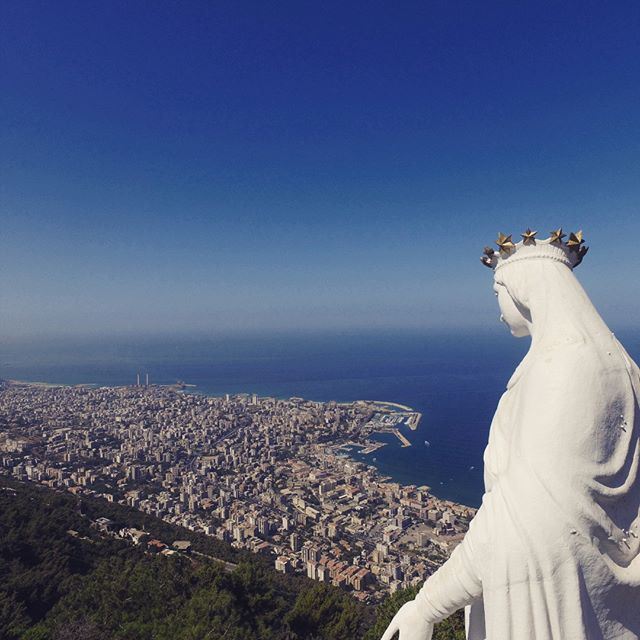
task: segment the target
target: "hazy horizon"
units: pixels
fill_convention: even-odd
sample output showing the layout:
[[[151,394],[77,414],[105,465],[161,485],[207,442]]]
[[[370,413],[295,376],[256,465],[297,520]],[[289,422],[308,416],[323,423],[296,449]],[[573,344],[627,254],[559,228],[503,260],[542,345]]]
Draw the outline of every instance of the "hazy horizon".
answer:
[[[165,341],[181,343],[228,340],[241,342],[248,340],[285,340],[290,337],[297,340],[309,337],[326,339],[339,338],[357,338],[368,339],[380,336],[415,337],[451,337],[457,335],[465,338],[482,337],[502,338],[524,344],[530,342],[530,337],[515,338],[511,336],[507,327],[495,316],[491,322],[483,324],[451,324],[447,326],[355,326],[283,327],[228,328],[193,330],[169,330],[150,332],[142,328],[122,331],[104,330],[93,332],[61,331],[48,333],[42,332],[9,334],[5,332],[0,337],[0,349],[4,346],[17,347],[24,345],[35,347],[42,345],[63,348],[67,345],[75,345],[105,343],[156,343]],[[640,325],[630,318],[629,323],[608,323],[609,328],[616,334],[634,336],[640,333]]]

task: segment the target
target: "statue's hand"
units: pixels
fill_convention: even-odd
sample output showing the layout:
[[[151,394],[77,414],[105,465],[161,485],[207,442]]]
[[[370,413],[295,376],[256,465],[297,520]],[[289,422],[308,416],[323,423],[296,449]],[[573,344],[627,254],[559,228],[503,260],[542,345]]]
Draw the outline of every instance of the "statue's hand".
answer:
[[[399,640],[431,640],[433,632],[433,625],[427,622],[418,609],[417,601],[413,600],[404,604],[395,615],[385,632],[381,640],[391,640],[395,633],[399,631]]]

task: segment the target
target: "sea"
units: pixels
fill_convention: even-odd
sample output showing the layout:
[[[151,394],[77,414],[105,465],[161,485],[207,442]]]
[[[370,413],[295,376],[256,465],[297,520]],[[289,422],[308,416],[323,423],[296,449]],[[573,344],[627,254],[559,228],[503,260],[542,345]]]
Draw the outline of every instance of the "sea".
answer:
[[[247,393],[284,398],[295,396],[318,401],[374,400],[401,403],[423,413],[418,430],[400,429],[413,445],[405,448],[391,433],[375,436],[387,444],[369,455],[351,451],[352,457],[375,466],[383,474],[402,484],[428,485],[436,496],[471,506],[479,506],[483,492],[483,454],[493,413],[512,373],[529,348],[529,339],[513,339],[506,330],[456,331],[363,331],[314,333],[288,332],[250,335],[62,338],[0,343],[0,378],[65,384],[126,385],[135,383],[137,374],[155,384],[172,384],[179,380],[189,385],[187,392],[215,395]],[[640,361],[640,331],[618,336],[634,359]]]

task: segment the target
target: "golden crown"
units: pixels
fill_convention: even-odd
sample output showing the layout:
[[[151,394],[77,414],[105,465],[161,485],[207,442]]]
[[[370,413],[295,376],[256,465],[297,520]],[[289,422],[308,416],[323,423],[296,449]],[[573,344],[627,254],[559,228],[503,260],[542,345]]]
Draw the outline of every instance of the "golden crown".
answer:
[[[567,242],[562,242],[566,235],[561,228],[550,232],[550,237],[544,240],[535,239],[538,232],[528,228],[525,232],[521,234],[522,240],[516,243],[512,241],[512,236],[499,233],[496,243],[498,251],[486,246],[481,260],[484,265],[495,270],[506,264],[522,259],[537,258],[546,258],[556,260],[563,263],[572,269],[579,265],[588,251],[588,247],[584,245],[584,241],[582,231],[570,233]]]

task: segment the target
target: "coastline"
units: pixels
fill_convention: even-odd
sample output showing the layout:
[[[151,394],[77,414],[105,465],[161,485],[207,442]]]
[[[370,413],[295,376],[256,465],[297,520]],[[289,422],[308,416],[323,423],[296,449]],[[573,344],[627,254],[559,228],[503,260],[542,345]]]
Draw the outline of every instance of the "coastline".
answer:
[[[190,370],[176,361],[163,369],[151,369],[151,374],[156,381],[153,386],[172,389],[179,393],[223,397],[226,393],[252,395],[282,399],[297,397],[340,405],[353,403],[364,398],[379,398],[368,403],[373,411],[389,415],[410,409],[399,428],[400,432],[412,445],[407,447],[388,427],[372,429],[375,433],[368,446],[349,452],[352,459],[376,467],[381,474],[404,485],[431,486],[435,495],[442,499],[478,508],[482,495],[480,474],[467,471],[472,465],[481,470],[483,442],[475,443],[473,431],[481,435],[482,431],[477,425],[489,421],[480,417],[470,421],[461,421],[457,404],[458,388],[448,382],[444,387],[440,376],[433,378],[429,372],[405,380],[394,377],[367,377],[357,378],[327,377],[326,371],[318,378],[293,382],[272,380],[272,371],[281,365],[279,359],[259,376],[243,372],[250,365],[254,372],[254,363],[241,363],[241,377],[229,370],[229,376],[220,377],[225,367]],[[93,388],[100,387],[131,387],[136,378],[129,373],[131,369],[118,366],[112,369],[106,363],[99,368],[61,365],[51,370],[42,367],[25,369],[5,368],[3,377],[27,385],[49,380],[44,385]],[[494,407],[491,399],[485,409],[474,402],[476,412],[489,411]],[[196,385],[185,388],[177,387],[174,380]],[[404,399],[396,403],[387,398],[396,396]],[[430,416],[425,428],[422,418],[424,414]],[[145,371],[146,367],[139,365],[140,370]]]
[[[187,393],[195,393],[218,399],[224,396],[197,391],[197,385],[180,381],[173,384],[158,384],[154,383],[148,384],[124,385],[100,385],[96,383],[84,383],[74,384],[54,383],[43,381],[34,381],[11,379],[3,380],[12,385],[39,388],[91,388],[99,386],[118,388],[124,387],[141,388],[157,387],[173,389],[178,392]],[[416,431],[422,417],[421,413],[406,405],[388,401],[368,400],[356,400],[352,402],[335,403],[341,406],[346,406],[359,403],[377,406],[383,411],[387,411],[398,416],[403,416],[406,425],[412,430]],[[400,432],[398,428],[393,427],[388,429],[376,429],[374,433],[391,433],[396,436],[402,447],[409,447],[413,444]],[[375,451],[385,445],[372,443],[359,452],[366,455]],[[247,391],[246,396],[252,395]]]
[[[215,394],[196,391],[186,391],[185,388],[198,388],[195,384],[179,384],[102,385],[95,383],[72,384],[35,381],[30,381],[0,378],[0,391],[2,383],[7,383],[14,386],[31,387],[35,389],[118,389],[137,388],[141,390],[163,389],[172,390],[179,394],[203,396],[218,400],[223,400],[226,394]],[[369,455],[385,447],[388,443],[375,440],[370,440],[365,435],[362,442],[349,441],[338,444],[330,444],[329,447],[338,451],[343,450],[349,458],[356,462],[362,463],[372,469],[380,482],[391,482],[403,487],[417,487],[429,490],[435,499],[448,505],[476,511],[478,507],[439,496],[433,492],[431,486],[406,483],[396,479],[393,475],[386,474],[375,465],[363,460],[359,460],[350,455],[351,449],[358,448],[360,455]],[[362,404],[380,407],[394,407],[388,413],[399,416],[404,416],[405,412],[412,416],[417,415],[421,417],[421,413],[415,412],[410,406],[386,401],[364,400],[355,400],[351,402],[334,403],[340,406],[350,406]],[[411,447],[412,443],[402,434],[398,428],[372,430],[370,434],[389,435],[394,436],[399,442],[402,449]],[[255,396],[261,400],[280,400],[287,401],[294,398],[283,398],[272,396]],[[328,404],[333,401],[319,401],[302,398],[296,398],[304,402]],[[243,397],[250,398],[253,394],[245,392],[233,394],[233,397]],[[417,429],[405,423],[413,432]]]

